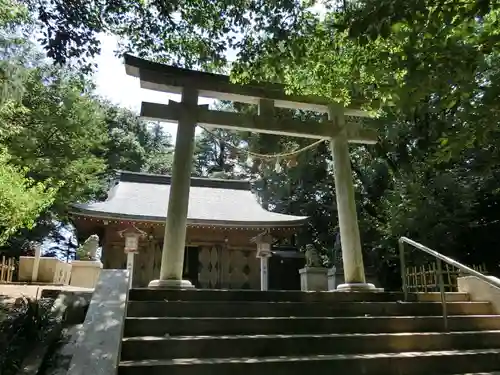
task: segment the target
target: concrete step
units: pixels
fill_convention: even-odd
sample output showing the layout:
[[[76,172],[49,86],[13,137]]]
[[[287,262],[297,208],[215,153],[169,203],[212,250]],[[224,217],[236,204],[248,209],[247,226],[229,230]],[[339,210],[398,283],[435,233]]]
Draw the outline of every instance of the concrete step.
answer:
[[[202,359],[196,358],[165,360],[124,361],[120,363],[118,375],[138,375],[146,373],[150,375],[233,375],[237,374],[254,375],[279,375],[284,374],[291,375],[309,373],[317,375],[343,374],[384,375],[438,375],[495,371],[500,370],[500,349],[491,349],[487,350],[462,350],[438,351],[348,355],[338,354],[333,355],[262,357]]]
[[[153,301],[130,301],[127,310],[128,317],[159,317],[163,316],[178,317],[249,317],[260,316],[264,317],[291,316],[315,316],[319,317],[326,316],[388,316],[407,315],[420,316],[439,316],[442,312],[441,302],[341,302],[337,303],[325,302],[306,303],[302,302],[244,302],[238,301],[234,302],[204,301],[175,301],[171,302]],[[451,302],[447,305],[448,315],[488,315],[493,313],[491,305],[486,302]]]
[[[356,293],[336,292],[312,292],[290,291],[272,291],[244,290],[172,290],[140,288],[130,289],[129,296],[129,301],[236,301],[301,302],[354,302],[358,301],[371,302],[394,302],[405,299],[403,293],[393,292],[360,292]],[[408,301],[437,302],[441,300],[440,293],[409,293],[408,297]],[[446,297],[448,302],[469,301],[469,296],[465,293],[446,293]]]
[[[124,337],[143,336],[163,336],[167,334],[171,336],[186,335],[230,335],[241,334],[245,335],[264,334],[306,334],[329,333],[387,333],[410,332],[430,332],[443,330],[443,320],[441,316],[403,316],[381,317],[366,317],[246,317],[240,318],[228,317],[224,318],[212,317],[146,317],[126,318],[124,333]],[[450,331],[500,330],[500,315],[463,315],[461,316],[449,316],[448,321]]]
[[[125,338],[122,343],[121,360],[169,359],[182,358],[223,358],[240,357],[291,356],[325,355],[334,354],[361,354],[395,352],[413,352],[447,350],[462,350],[500,348],[500,331],[485,331],[481,332],[461,332],[443,333],[439,332],[419,333],[338,334],[270,335],[187,336],[173,337],[156,337],[152,336]]]

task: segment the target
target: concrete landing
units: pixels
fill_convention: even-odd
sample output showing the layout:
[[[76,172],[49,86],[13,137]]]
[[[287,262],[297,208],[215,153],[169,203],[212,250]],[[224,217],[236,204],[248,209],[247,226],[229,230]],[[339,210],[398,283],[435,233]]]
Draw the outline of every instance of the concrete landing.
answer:
[[[94,289],[88,288],[83,288],[66,285],[40,284],[0,284],[0,303],[14,303],[17,298],[22,297],[33,299],[39,299],[42,295],[43,291],[52,291],[56,292],[60,291],[77,292],[92,293]]]

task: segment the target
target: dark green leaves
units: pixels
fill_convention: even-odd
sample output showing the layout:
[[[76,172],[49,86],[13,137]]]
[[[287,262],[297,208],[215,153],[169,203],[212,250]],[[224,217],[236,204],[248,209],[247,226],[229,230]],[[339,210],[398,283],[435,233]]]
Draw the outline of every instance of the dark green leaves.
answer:
[[[243,39],[257,32],[265,34],[279,33],[296,25],[298,15],[303,7],[299,0],[281,0],[277,1],[259,0],[220,0],[214,1],[192,0],[175,1],[109,0],[76,1],[54,0],[25,0],[42,25],[43,36],[40,40],[50,57],[60,64],[77,64],[90,70],[92,58],[100,52],[98,39],[99,33],[106,32],[117,35],[123,39],[122,51],[127,51],[143,56],[187,67],[200,66],[206,69],[218,70],[226,66],[226,52],[233,48],[240,48]]]

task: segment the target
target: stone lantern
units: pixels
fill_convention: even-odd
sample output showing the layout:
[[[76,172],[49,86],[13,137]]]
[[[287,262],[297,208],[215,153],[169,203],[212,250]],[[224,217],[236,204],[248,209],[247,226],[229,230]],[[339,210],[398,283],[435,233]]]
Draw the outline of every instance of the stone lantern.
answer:
[[[145,237],[146,233],[134,226],[131,226],[119,232],[119,235],[125,239],[124,250],[125,254],[127,254],[127,268],[129,272],[129,286],[132,287],[134,267],[134,256],[138,253],[139,245],[139,239]]]
[[[257,243],[257,258],[260,258],[260,266],[261,286],[261,290],[264,291],[268,290],[268,269],[269,259],[272,255],[271,248],[274,238],[266,231],[252,238],[252,242]]]

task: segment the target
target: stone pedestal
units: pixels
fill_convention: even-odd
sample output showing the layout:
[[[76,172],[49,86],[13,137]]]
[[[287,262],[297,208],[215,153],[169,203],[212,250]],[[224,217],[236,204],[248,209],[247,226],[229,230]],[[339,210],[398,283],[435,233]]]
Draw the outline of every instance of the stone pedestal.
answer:
[[[56,258],[50,257],[39,257],[38,268],[36,272],[36,280],[32,280],[33,274],[33,269],[35,265],[35,257],[29,256],[21,256],[19,262],[19,267],[18,280],[24,282],[28,281],[32,282],[47,283],[53,283],[53,282],[57,273],[58,264],[64,263]]]
[[[337,275],[337,271],[335,267],[329,268],[327,273],[328,279],[328,290],[330,291],[335,290],[338,283],[336,282],[338,281],[336,277]]]
[[[71,278],[72,264],[59,261],[59,262],[56,266],[55,274],[54,275],[53,282],[54,284],[65,285],[69,285]]]
[[[306,267],[299,270],[301,281],[301,291],[324,291],[328,290],[328,278],[327,274],[328,270],[323,267]]]
[[[129,272],[129,288],[132,288],[133,283],[134,269],[134,262],[135,252],[133,252],[131,251],[127,253],[127,269]]]
[[[261,287],[261,291],[267,291],[268,289],[268,274],[269,256],[261,256],[260,259],[260,271]]]
[[[74,286],[89,288],[94,288],[96,284],[103,266],[100,261],[96,261],[74,260],[72,263],[71,280],[69,285]]]

